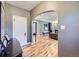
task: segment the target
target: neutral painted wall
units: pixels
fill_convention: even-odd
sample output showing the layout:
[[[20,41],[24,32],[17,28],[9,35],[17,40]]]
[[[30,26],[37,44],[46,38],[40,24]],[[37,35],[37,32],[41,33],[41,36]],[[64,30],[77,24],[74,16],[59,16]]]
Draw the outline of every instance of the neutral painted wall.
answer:
[[[55,6],[57,6],[56,2],[53,2],[46,1],[42,2],[31,11],[32,20],[34,18],[41,13],[47,11],[52,10],[56,11],[57,7]]]
[[[12,21],[13,17],[12,19],[13,15],[15,15],[25,17],[27,18],[27,39],[29,43],[31,41],[30,32],[31,28],[30,30],[30,12],[24,9],[19,8],[8,4],[6,2],[5,5],[5,19],[6,17],[5,22],[5,33],[8,34],[11,39],[13,36],[13,22]]]
[[[4,8],[5,10],[4,6],[4,2],[2,2],[1,9],[1,39],[5,34],[5,13]]]
[[[79,2],[59,2],[58,9],[59,7],[58,11],[59,19],[59,28],[58,41],[59,45],[58,43],[58,48],[59,56],[64,56],[62,57],[66,56],[68,57],[69,56],[74,56],[72,57],[77,56],[79,57]],[[61,25],[65,26],[65,29],[61,29]]]

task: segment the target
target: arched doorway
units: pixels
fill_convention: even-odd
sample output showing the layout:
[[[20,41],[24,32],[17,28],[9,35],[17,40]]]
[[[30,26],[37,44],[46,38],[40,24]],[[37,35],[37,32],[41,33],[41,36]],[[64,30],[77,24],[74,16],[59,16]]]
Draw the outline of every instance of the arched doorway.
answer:
[[[58,37],[59,36],[55,35],[57,37],[52,37],[52,36],[51,32],[52,33],[58,33],[58,16],[56,11],[50,10],[51,11],[46,11],[42,13],[41,13],[34,18],[32,20],[32,43],[35,43],[36,40],[37,42],[36,38],[37,40],[36,36],[39,35],[46,34],[43,32],[48,32],[48,34],[51,34],[51,35],[48,35],[52,38],[58,39]],[[48,31],[43,31],[46,30]],[[41,24],[38,24],[39,23]]]
[[[52,52],[49,52],[49,54],[47,56],[58,56],[58,16],[56,11],[46,11],[46,12],[41,13],[38,15],[36,17],[32,19],[32,44],[37,46],[38,45],[39,46],[45,45],[44,47],[46,47],[46,45],[52,46],[47,50]],[[41,47],[38,48],[38,49],[41,48]],[[53,52],[53,50],[56,50]],[[50,42],[48,43],[48,41]],[[54,53],[55,55],[53,55]],[[39,44],[41,44],[39,45]],[[45,45],[45,44],[47,44]],[[43,43],[42,42],[43,42]],[[51,43],[51,44],[50,43]],[[48,47],[47,47],[48,48]],[[51,48],[52,47],[52,48]]]

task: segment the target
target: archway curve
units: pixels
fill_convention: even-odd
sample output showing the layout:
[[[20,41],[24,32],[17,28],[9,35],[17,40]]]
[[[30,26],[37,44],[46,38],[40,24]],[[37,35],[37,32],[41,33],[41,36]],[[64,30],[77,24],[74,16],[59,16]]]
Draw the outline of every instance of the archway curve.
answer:
[[[36,17],[42,14],[50,12],[57,12],[54,10],[46,10],[48,11],[44,11],[36,15],[32,18],[32,20]]]

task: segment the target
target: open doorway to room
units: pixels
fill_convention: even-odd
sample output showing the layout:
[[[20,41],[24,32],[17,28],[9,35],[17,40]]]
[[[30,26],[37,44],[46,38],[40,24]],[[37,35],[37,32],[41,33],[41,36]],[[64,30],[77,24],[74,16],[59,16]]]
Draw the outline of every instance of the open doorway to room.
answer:
[[[49,57],[48,56],[54,57],[58,56],[58,17],[56,12],[54,11],[46,11],[48,12],[41,13],[41,14],[36,16],[32,21],[32,45],[26,48],[28,49],[24,50],[24,51],[28,53],[25,54],[24,52],[23,56],[27,56],[34,57],[32,56],[39,57],[43,57],[41,56],[45,57]]]
[[[32,39],[35,39],[31,41],[34,43],[36,42],[37,30],[37,21],[32,21]]]
[[[43,13],[35,17],[32,21],[32,43],[34,43],[38,41],[38,37],[40,40],[40,36],[46,36],[46,35],[50,38],[57,40],[58,40],[58,18],[57,13],[52,11],[48,11],[48,12]],[[35,23],[36,23],[36,24],[35,25]]]

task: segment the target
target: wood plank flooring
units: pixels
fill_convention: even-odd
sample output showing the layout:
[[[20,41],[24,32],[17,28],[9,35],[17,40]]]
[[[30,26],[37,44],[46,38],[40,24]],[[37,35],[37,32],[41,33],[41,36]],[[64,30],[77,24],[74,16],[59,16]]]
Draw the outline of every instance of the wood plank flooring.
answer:
[[[58,41],[53,39],[50,39],[47,35],[45,36],[37,36],[37,42],[32,45],[30,45],[23,47],[23,57],[57,57],[58,55]]]

